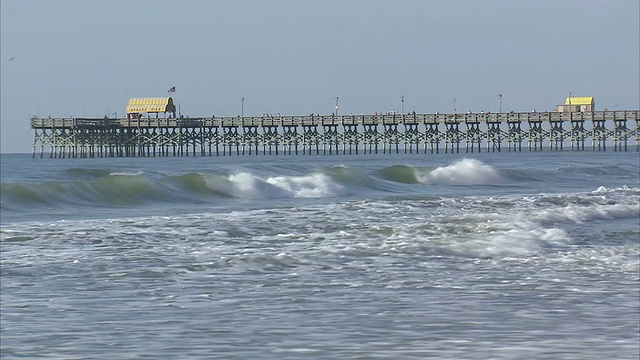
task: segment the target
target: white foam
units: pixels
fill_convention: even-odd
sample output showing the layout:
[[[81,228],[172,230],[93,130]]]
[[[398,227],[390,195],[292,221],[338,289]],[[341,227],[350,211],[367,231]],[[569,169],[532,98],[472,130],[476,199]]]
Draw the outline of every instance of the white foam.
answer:
[[[225,179],[217,177],[211,177],[207,178],[207,185],[215,191],[237,198],[255,199],[276,198],[313,198],[333,196],[342,193],[343,187],[335,182],[328,176],[320,173],[301,176],[278,176],[262,179],[250,173],[237,173],[229,176]]]
[[[600,220],[618,218],[636,217],[640,215],[640,204],[622,204],[602,205],[594,204],[588,207],[582,206],[567,206],[560,208],[556,208],[536,211],[531,213],[530,216],[542,224],[552,224],[564,222],[582,223],[594,220]]]
[[[327,175],[319,173],[312,174],[303,176],[278,176],[267,179],[267,182],[271,184],[287,191],[295,197],[304,198],[313,198],[334,196],[340,194],[344,187],[336,183]]]
[[[539,228],[530,227],[528,228],[512,229],[508,231],[495,233],[485,234],[485,236],[471,236],[465,237],[466,241],[452,243],[451,247],[455,252],[468,255],[493,258],[498,257],[526,255],[543,251],[546,248],[566,244],[570,239],[566,231],[556,228],[541,229]]]
[[[428,184],[459,185],[472,185],[491,184],[501,181],[501,177],[495,168],[480,161],[475,159],[464,159],[450,165],[437,168],[426,174],[417,173],[417,177],[420,182]]]
[[[574,264],[583,266],[590,271],[601,269],[617,269],[628,272],[637,278],[640,267],[640,246],[637,244],[630,244],[626,245],[613,247],[605,246],[578,247],[567,252],[560,252],[551,257],[547,258],[547,262],[568,265]]]

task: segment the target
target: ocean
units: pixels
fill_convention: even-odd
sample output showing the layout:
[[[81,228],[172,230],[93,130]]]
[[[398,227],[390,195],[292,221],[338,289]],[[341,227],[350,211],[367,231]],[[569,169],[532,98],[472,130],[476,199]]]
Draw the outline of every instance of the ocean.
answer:
[[[0,357],[4,359],[604,359],[639,359],[640,353],[640,156],[639,152],[548,151],[442,154],[280,155],[160,158],[34,159],[28,154],[1,154],[0,255]]]

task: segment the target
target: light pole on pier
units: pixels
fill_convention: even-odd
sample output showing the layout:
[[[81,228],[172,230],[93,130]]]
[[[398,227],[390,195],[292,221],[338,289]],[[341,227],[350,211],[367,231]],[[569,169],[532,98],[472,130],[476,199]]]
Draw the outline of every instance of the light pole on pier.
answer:
[[[241,97],[241,118],[245,117],[243,115],[244,101],[244,97]]]
[[[178,117],[181,117],[181,113],[180,106],[181,105],[180,102],[177,103],[178,107]]]
[[[339,98],[337,97],[335,97],[335,115],[338,116],[339,102]]]
[[[572,112],[571,99],[572,101],[571,97],[571,94],[573,93],[569,92],[568,94],[568,98],[569,112]]]
[[[401,100],[401,115],[405,114],[404,113],[403,107],[404,105],[404,95],[402,95],[400,96]]]
[[[454,113],[455,115],[457,111],[456,110],[456,98],[453,98],[453,107]]]
[[[502,94],[498,94],[499,106],[499,113],[502,113]]]

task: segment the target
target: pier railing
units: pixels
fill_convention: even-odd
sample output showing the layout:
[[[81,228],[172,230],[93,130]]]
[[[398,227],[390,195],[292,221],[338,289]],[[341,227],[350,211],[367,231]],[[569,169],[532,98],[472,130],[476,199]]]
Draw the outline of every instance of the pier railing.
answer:
[[[35,117],[31,119],[31,127],[35,129],[52,128],[105,127],[188,127],[255,126],[293,126],[346,125],[383,124],[414,124],[460,122],[507,122],[511,121],[526,122],[595,121],[609,121],[622,120],[637,121],[640,115],[638,110],[617,111],[575,112],[570,113],[548,112],[502,113],[476,113],[442,114],[342,115],[273,116],[251,117],[208,117],[186,118],[156,118],[150,117],[129,119],[125,118],[41,118]]]
[[[254,154],[312,154],[400,152],[419,153],[460,152],[462,147],[466,152],[495,151],[521,151],[523,146],[529,150],[563,150],[567,148],[574,150],[585,150],[585,144],[590,142],[592,150],[604,150],[608,147],[616,151],[627,151],[632,141],[636,151],[640,150],[640,111],[635,110],[560,113],[556,112],[429,114],[318,115],[292,116],[166,118],[145,117],[135,118],[31,118],[31,127],[35,130],[34,145],[34,158],[39,147],[41,158],[47,145],[52,157],[168,156]]]

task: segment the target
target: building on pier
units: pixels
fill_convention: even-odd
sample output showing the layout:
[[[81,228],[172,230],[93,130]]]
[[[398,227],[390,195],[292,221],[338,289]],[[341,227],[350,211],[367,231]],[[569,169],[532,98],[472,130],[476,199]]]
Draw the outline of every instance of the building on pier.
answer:
[[[565,103],[562,105],[557,105],[555,108],[555,112],[590,112],[595,111],[595,106],[594,97],[589,96],[585,97],[579,97],[569,96],[565,99]]]
[[[176,108],[171,97],[152,97],[150,98],[130,98],[126,109],[127,117],[131,119],[139,118],[143,116],[150,117],[150,114],[154,114],[157,119],[160,113],[162,113],[166,119],[168,113],[172,118],[176,118]]]

